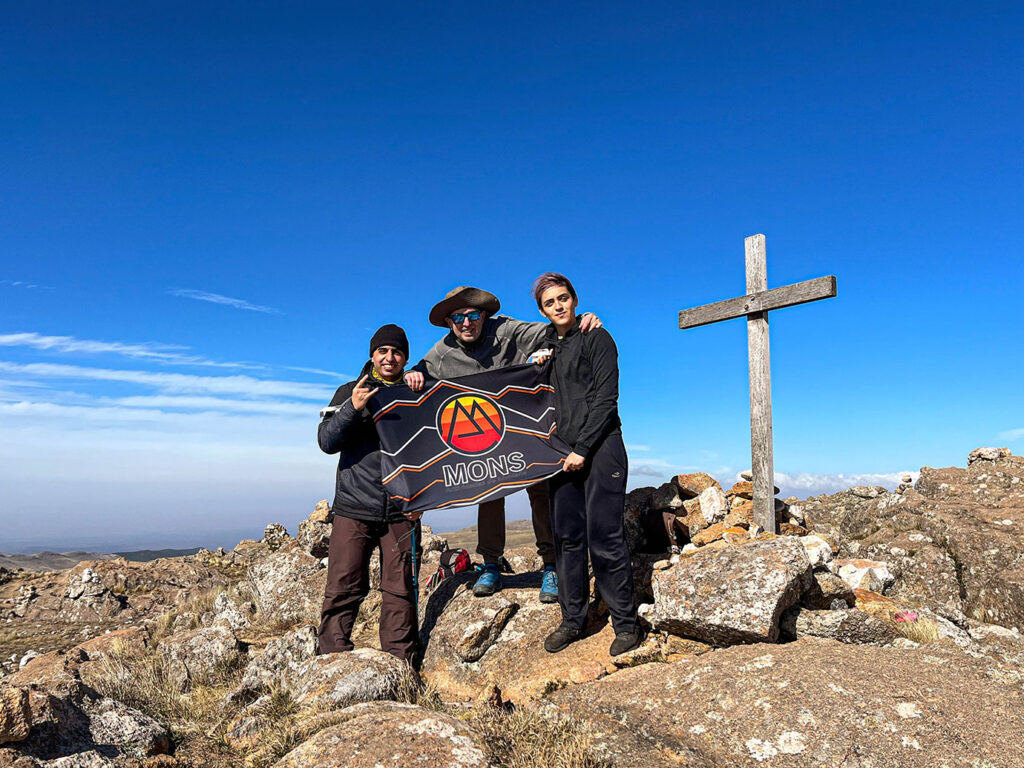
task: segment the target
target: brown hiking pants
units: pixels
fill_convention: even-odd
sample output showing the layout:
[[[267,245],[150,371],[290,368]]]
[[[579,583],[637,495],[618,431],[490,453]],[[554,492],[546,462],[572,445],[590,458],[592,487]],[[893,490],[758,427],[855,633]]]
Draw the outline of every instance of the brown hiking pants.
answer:
[[[380,591],[382,599],[379,627],[381,649],[411,663],[415,654],[417,638],[412,577],[410,521],[370,523],[336,515],[333,520],[329,546],[327,581],[318,634],[320,654],[352,650],[351,633],[360,605],[370,590],[369,563],[374,548],[380,549],[381,577]],[[417,521],[416,545],[420,548],[420,525]]]
[[[482,556],[485,563],[498,564],[504,553],[506,539],[505,518],[505,497],[480,504],[478,510],[478,543],[476,552]],[[548,481],[543,481],[530,486],[526,490],[529,498],[538,553],[541,557],[545,565],[555,566],[555,551],[551,526],[549,491]]]

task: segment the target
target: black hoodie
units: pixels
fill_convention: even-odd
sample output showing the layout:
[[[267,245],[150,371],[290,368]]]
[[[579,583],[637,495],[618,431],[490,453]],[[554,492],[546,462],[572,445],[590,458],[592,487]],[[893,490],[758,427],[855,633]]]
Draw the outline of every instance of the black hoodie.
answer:
[[[389,502],[387,493],[382,485],[380,445],[373,419],[366,410],[356,411],[351,400],[351,395],[359,379],[340,386],[329,404],[339,409],[324,416],[318,428],[318,442],[321,450],[329,454],[340,453],[336,481],[336,491],[332,508],[334,514],[369,522],[396,522],[404,519],[402,513]],[[370,387],[403,385],[402,378],[392,384],[372,378],[372,362],[368,361],[359,376],[368,375]]]
[[[611,434],[621,434],[621,423],[617,411],[618,384],[617,348],[610,334],[602,327],[584,334],[580,333],[578,317],[575,324],[561,340],[554,326],[549,325],[544,342],[553,349],[550,380],[555,390],[557,433],[579,455],[587,459],[605,437]]]

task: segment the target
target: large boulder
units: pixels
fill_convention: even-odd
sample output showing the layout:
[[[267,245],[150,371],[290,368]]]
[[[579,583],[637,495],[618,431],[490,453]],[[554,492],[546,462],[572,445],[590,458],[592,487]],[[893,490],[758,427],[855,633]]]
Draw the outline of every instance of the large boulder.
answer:
[[[234,631],[250,627],[255,611],[255,605],[248,601],[239,599],[234,595],[225,591],[218,594],[215,598],[211,612],[210,624],[221,624]]]
[[[87,690],[80,679],[79,668],[83,662],[88,661],[88,655],[78,647],[67,651],[59,651],[35,656],[14,673],[3,680],[5,684],[13,686],[30,687],[35,691],[44,691],[57,694],[61,698],[66,698],[78,703],[86,696]]]
[[[170,735],[165,727],[152,718],[113,699],[103,698],[88,703],[84,709],[89,719],[89,731],[92,743],[100,747],[114,747],[121,755],[139,757],[167,754],[170,750],[171,742]]]
[[[984,461],[993,462],[1011,457],[1013,453],[1006,447],[981,447],[971,451],[968,457],[968,466],[980,461]]]
[[[408,694],[409,690],[418,686],[418,677],[409,665],[390,654],[373,649],[364,648],[351,651],[317,656],[298,666],[295,676],[288,681],[289,690],[297,704],[321,711],[344,708],[356,703],[379,700],[392,700]]]
[[[303,550],[300,544],[294,540],[287,540],[274,552],[253,564],[248,570],[248,579],[255,595],[257,605],[267,622],[295,623],[304,621],[314,623],[319,619],[326,582],[326,569],[320,560]]]
[[[275,768],[377,768],[381,766],[425,766],[471,768],[490,768],[483,746],[466,725],[453,717],[412,705],[388,702],[353,705],[339,714],[340,723],[321,731],[290,752],[275,764]]]
[[[254,656],[245,668],[239,686],[230,694],[233,700],[251,700],[270,692],[273,688],[289,689],[293,681],[298,679],[302,665],[316,655],[317,645],[316,630],[309,626],[303,626],[271,640],[259,654]]]
[[[794,608],[783,615],[780,627],[781,635],[786,639],[794,639],[800,637],[813,637],[833,639],[845,643],[884,645],[894,642],[898,635],[892,624],[863,611],[854,609],[840,610],[813,610]]]
[[[104,584],[99,574],[92,567],[85,567],[80,570],[76,569],[68,573],[68,585],[62,603],[63,621],[101,621],[121,613],[127,606],[127,599],[113,593],[109,586]]]
[[[316,506],[310,517],[300,523],[296,537],[303,549],[314,557],[323,558],[328,556],[330,536],[332,528],[333,515],[326,500],[321,500]]]
[[[83,652],[88,659],[78,665],[78,674],[83,683],[94,688],[94,683],[105,678],[109,667],[106,662],[120,656],[136,656],[142,654],[149,646],[149,633],[142,627],[130,627],[104,634],[76,646],[71,652]]]
[[[420,684],[418,675],[409,665],[386,653],[368,648],[319,656],[311,655],[311,644],[304,636],[304,629],[276,641],[247,668],[240,686],[227,697],[228,702],[248,702],[228,725],[226,739],[234,748],[243,750],[253,745],[267,727],[275,727],[273,711],[273,694],[286,694],[295,705],[310,712],[328,713],[362,702],[407,699]]]
[[[0,687],[0,744],[22,741],[30,734],[32,712],[29,702],[29,693],[27,689],[7,685]]]
[[[540,604],[538,597],[539,574],[525,574],[505,577],[503,590],[491,597],[477,599],[469,589],[471,575],[447,580],[431,595],[421,633],[425,649],[421,672],[425,680],[446,699],[466,701],[474,699],[487,685],[496,684],[506,699],[517,702],[535,699],[552,689],[602,676],[614,667],[607,652],[614,635],[606,617],[594,608],[591,612],[590,634],[559,654],[550,654],[543,650],[543,639],[559,625],[561,616],[558,604]]]
[[[774,538],[696,551],[683,557],[672,567],[653,573],[654,605],[641,606],[641,615],[655,628],[719,645],[768,641],[775,642],[779,635],[779,620],[783,612],[796,603],[811,583],[811,566],[805,546],[796,538]]]
[[[182,689],[191,681],[203,678],[219,670],[223,670],[238,662],[241,651],[241,645],[230,629],[221,625],[178,633],[162,640],[161,649],[169,679]]]
[[[1024,700],[1020,689],[1021,673],[989,659],[974,659],[953,648],[932,646],[910,651],[808,638],[784,645],[737,646],[673,664],[647,664],[588,684],[555,692],[549,699],[562,715],[577,719],[588,732],[601,733],[607,754],[623,756],[610,762],[616,768],[679,764],[693,766],[773,765],[814,768],[821,766],[927,768],[944,765],[1011,767],[1020,766],[1019,734],[1024,731]],[[631,745],[630,749],[613,749],[618,742]]]

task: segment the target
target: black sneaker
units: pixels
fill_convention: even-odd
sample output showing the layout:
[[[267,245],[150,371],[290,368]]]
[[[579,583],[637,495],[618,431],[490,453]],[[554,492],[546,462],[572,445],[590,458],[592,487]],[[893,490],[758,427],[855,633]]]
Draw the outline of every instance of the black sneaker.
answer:
[[[610,646],[609,653],[612,656],[616,656],[632,650],[636,648],[640,645],[642,637],[639,631],[633,632],[621,632],[616,634],[615,638]]]
[[[563,650],[582,636],[582,631],[578,629],[564,625],[561,625],[545,639],[544,646],[545,650],[550,653],[556,653]]]

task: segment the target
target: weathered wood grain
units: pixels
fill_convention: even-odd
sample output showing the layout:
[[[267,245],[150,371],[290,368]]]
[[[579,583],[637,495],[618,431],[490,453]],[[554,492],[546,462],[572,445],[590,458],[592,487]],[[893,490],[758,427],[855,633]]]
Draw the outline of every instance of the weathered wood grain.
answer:
[[[837,296],[837,284],[835,276],[826,276],[769,290],[763,290],[750,294],[685,310],[679,312],[679,329],[687,329],[735,318],[801,304]]]
[[[776,520],[774,512],[774,482],[769,340],[769,324],[767,310],[747,315],[751,422],[751,449],[754,492],[754,522],[766,531],[776,534]],[[745,239],[746,282],[748,295],[767,294],[766,247],[764,234],[758,234]]]

